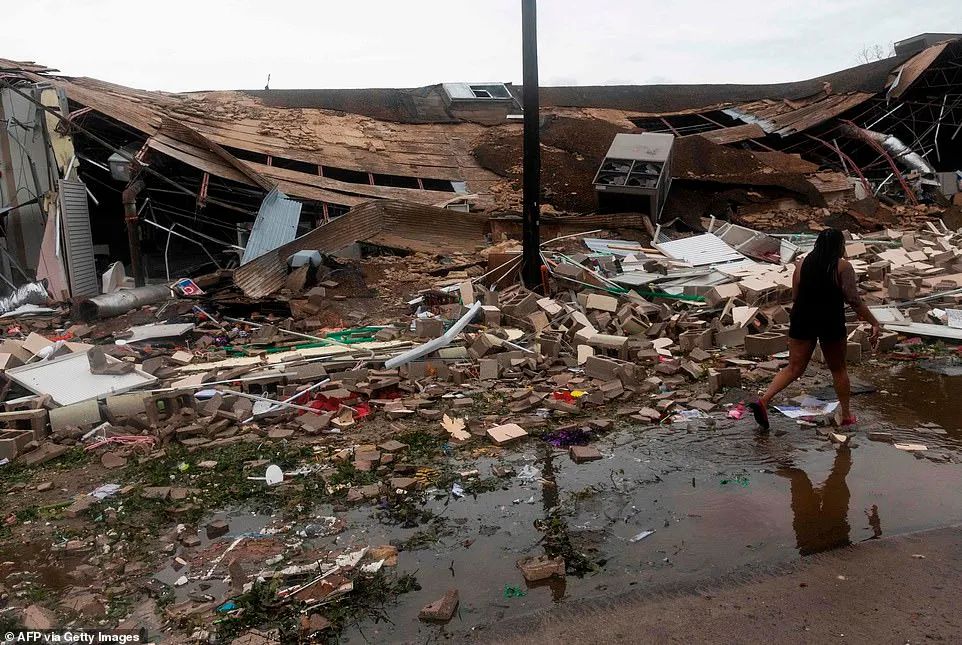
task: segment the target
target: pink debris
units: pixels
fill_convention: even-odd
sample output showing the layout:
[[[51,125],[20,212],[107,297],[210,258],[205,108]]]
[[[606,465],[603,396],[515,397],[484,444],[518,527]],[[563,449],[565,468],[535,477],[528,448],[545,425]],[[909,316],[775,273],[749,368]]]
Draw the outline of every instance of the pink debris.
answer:
[[[728,418],[739,420],[745,415],[746,409],[744,402],[739,402],[738,404],[730,409],[728,414]]]

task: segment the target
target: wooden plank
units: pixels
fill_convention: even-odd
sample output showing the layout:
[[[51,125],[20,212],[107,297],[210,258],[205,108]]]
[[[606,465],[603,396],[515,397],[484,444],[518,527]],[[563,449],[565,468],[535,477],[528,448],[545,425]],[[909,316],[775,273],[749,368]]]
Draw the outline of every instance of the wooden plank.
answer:
[[[433,156],[371,152],[352,147],[338,147],[338,143],[332,143],[316,151],[301,150],[278,145],[277,140],[264,137],[251,137],[241,136],[205,125],[196,124],[196,129],[221,145],[305,162],[358,171],[436,179],[461,180],[461,174],[456,161],[451,156]]]
[[[152,134],[156,132],[160,124],[160,117],[149,109],[123,99],[112,98],[105,94],[87,89],[68,82],[59,82],[55,84],[64,90],[69,99],[93,109],[147,134]]]
[[[427,204],[437,203],[450,198],[456,194],[452,192],[399,188],[346,182],[286,169],[244,161],[245,164],[266,177],[277,180],[282,179],[291,182],[352,194],[384,199],[396,199]]]
[[[164,154],[205,172],[227,179],[248,185],[252,185],[246,177],[231,167],[218,163],[207,157],[199,157],[179,148],[189,147],[181,142],[176,142],[179,146],[175,147],[160,141],[158,137],[153,137],[147,142],[150,147]],[[311,200],[352,207],[369,200],[370,198],[352,196],[294,182],[278,180],[277,185],[284,192],[290,196]]]
[[[753,123],[719,129],[688,136],[700,136],[717,144],[726,144],[735,143],[749,139],[765,137],[766,133],[762,128],[756,124]]]
[[[196,147],[192,152],[183,142],[175,142],[166,137],[154,136],[147,140],[148,147],[200,170],[229,180],[248,185],[254,185],[243,174],[225,164],[215,161],[208,155],[201,156],[196,153]]]
[[[343,206],[354,207],[372,200],[370,197],[364,197],[345,194],[287,181],[282,180],[278,180],[277,185],[280,190],[290,196],[305,199],[330,203]]]

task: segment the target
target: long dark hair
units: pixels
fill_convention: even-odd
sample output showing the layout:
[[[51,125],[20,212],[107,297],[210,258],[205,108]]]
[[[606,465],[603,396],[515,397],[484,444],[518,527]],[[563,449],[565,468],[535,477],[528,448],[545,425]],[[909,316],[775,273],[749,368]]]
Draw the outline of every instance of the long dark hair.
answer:
[[[806,280],[822,281],[826,280],[833,284],[837,284],[838,262],[845,254],[845,238],[840,230],[832,228],[821,230],[816,240],[814,248],[803,261],[801,269],[801,279]]]

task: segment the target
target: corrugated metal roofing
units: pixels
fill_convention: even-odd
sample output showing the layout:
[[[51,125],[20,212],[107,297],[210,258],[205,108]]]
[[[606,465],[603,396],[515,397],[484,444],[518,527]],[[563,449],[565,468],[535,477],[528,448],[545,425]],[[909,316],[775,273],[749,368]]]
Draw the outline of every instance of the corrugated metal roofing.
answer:
[[[253,226],[241,263],[243,265],[262,255],[294,240],[296,236],[302,206],[300,202],[290,199],[276,188],[269,192],[262,202]]]
[[[600,253],[622,256],[637,255],[644,258],[643,246],[638,241],[608,239],[590,238],[584,238],[585,245],[591,250]]]
[[[744,256],[714,234],[708,233],[685,238],[656,244],[656,248],[672,259],[680,260],[695,266],[701,266],[746,260]]]
[[[723,110],[725,114],[748,123],[755,123],[768,133],[783,136],[803,131],[837,116],[871,99],[875,95],[865,92],[854,92],[847,94],[830,94],[817,98],[798,101],[764,99],[743,104]]]

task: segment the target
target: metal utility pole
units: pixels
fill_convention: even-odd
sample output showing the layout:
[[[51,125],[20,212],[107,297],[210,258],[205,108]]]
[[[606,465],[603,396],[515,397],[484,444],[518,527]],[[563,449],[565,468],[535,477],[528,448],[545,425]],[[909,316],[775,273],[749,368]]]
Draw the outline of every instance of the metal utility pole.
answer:
[[[541,283],[540,226],[540,141],[539,88],[537,54],[537,25],[536,0],[522,0],[523,89],[523,214],[523,251],[522,278],[528,289],[536,289]]]

